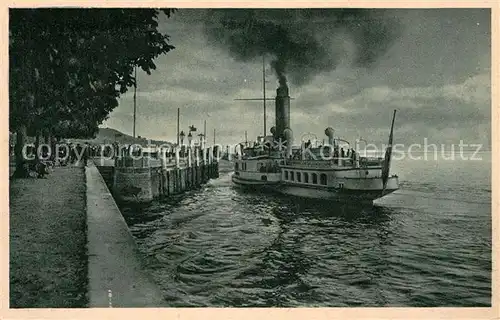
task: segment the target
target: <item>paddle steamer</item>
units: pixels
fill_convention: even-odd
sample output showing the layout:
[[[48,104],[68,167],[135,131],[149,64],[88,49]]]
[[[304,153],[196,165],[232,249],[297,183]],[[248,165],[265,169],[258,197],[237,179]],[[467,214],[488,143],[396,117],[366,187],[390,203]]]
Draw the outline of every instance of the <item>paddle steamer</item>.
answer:
[[[233,183],[239,186],[277,191],[284,194],[307,198],[344,201],[371,202],[399,189],[398,175],[389,175],[392,148],[394,123],[396,110],[393,114],[389,137],[389,142],[384,158],[363,156],[345,140],[334,136],[334,130],[330,126],[324,130],[328,143],[301,141],[301,146],[293,146],[293,134],[290,128],[290,98],[286,83],[280,83],[275,99],[276,125],[270,129],[270,135],[259,137],[252,146],[241,144],[237,151],[237,158],[234,163]]]

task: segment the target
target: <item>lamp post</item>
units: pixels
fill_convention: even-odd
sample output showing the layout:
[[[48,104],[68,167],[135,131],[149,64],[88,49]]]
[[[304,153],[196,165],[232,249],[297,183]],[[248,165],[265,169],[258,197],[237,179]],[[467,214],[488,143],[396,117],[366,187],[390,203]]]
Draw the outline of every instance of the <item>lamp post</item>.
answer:
[[[179,135],[180,139],[181,139],[181,143],[180,143],[182,146],[185,135],[184,131],[181,131]]]
[[[184,131],[182,131],[179,133],[180,141],[180,146],[177,146],[180,148],[181,156],[180,154],[181,158],[183,156],[182,153],[182,148],[185,135]]]
[[[188,141],[189,149],[193,148],[192,147],[192,140],[193,136],[191,131],[189,131],[188,137]],[[188,152],[192,152],[190,149]]]
[[[198,133],[199,139],[199,143],[201,148],[203,148],[204,138],[204,134],[200,133],[199,135]]]
[[[191,146],[192,140],[192,135],[191,131],[189,131],[188,138],[188,167],[191,167],[192,165],[192,144]]]
[[[205,134],[201,133],[197,135],[199,136],[199,142],[200,148],[199,153],[200,151],[200,155],[202,158],[204,164],[205,162],[205,156],[204,135]]]

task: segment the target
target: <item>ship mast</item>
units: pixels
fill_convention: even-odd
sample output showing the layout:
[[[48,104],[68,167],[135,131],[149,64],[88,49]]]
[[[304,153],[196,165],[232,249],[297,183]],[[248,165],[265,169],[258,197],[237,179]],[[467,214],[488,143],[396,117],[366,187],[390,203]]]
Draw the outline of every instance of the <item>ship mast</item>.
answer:
[[[134,73],[135,72],[134,76],[135,78],[134,88],[133,103],[134,108],[133,115],[133,136],[135,139],[136,135],[136,101],[137,83],[137,64],[135,67]]]
[[[233,100],[246,101],[258,101],[263,100],[264,114],[264,119],[263,117],[264,122],[263,125],[264,129],[264,133],[263,135],[265,138],[267,129],[266,118],[266,100],[276,100],[273,98],[267,98],[266,95],[266,90],[265,81],[266,83],[265,76],[265,58],[263,55],[263,97],[261,98],[243,98],[235,99]],[[295,98],[289,98],[292,100]]]
[[[263,101],[263,110],[264,108],[263,122],[264,130],[263,135],[265,138],[267,130],[266,129],[266,89],[265,82],[266,84],[265,73],[265,59],[264,55],[262,59],[263,61]]]

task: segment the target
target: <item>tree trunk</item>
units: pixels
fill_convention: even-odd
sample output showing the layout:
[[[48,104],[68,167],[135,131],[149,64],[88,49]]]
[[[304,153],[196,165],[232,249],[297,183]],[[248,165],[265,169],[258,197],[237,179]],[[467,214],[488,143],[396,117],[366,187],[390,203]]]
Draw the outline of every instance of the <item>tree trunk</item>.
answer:
[[[42,135],[40,130],[37,130],[36,132],[35,149],[35,162],[37,162],[38,163],[40,159],[39,149],[40,145],[40,140],[41,142]]]
[[[25,161],[23,154],[23,147],[26,141],[27,131],[26,125],[22,124],[18,128],[16,132],[16,143],[14,148],[15,160],[16,167],[12,178],[24,178],[28,176],[28,170],[24,167]]]
[[[16,168],[12,178],[25,178],[29,177],[29,170],[25,164],[29,161],[23,157],[23,149],[26,143],[27,132],[27,128],[31,123],[29,117],[30,111],[34,109],[36,101],[36,73],[33,67],[33,52],[36,50],[29,50],[24,58],[24,65],[21,69],[26,75],[23,79],[23,83],[22,85],[33,90],[26,93],[25,99],[21,99],[22,103],[27,105],[22,105],[22,111],[21,116],[25,117],[25,121],[19,124],[16,131],[17,135],[15,149],[15,154]],[[31,41],[31,29],[28,32],[28,37]],[[35,154],[37,153],[35,149]]]
[[[50,130],[48,129],[44,129],[43,132],[43,140],[44,144],[48,145],[48,150],[44,149],[45,150],[50,154],[50,159],[53,159],[54,155],[54,146],[52,134]]]
[[[50,133],[47,129],[43,130],[43,140],[44,144],[49,144],[49,146],[51,142],[50,139]]]
[[[50,130],[48,134],[49,138],[50,147],[51,155],[51,159],[53,162],[56,157],[56,149],[55,149],[57,142],[57,138],[53,136],[52,132]]]

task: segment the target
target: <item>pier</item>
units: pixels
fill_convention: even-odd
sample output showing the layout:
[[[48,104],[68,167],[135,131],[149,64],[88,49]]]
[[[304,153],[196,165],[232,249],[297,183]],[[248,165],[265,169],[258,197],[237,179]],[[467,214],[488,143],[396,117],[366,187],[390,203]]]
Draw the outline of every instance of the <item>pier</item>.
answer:
[[[171,196],[199,187],[210,179],[219,178],[218,163],[220,151],[216,148],[186,148],[186,150],[180,148],[169,153],[165,150],[146,150],[141,157],[125,155],[111,159],[100,157],[93,158],[93,162],[103,177],[108,187],[112,192],[117,201],[141,203],[152,201],[153,199]]]
[[[150,276],[142,270],[141,257],[134,239],[121,213],[97,168],[91,163],[85,170],[87,189],[86,193],[87,203],[86,209],[87,217],[88,282],[87,286],[88,294],[88,307],[158,307],[164,305],[162,294]]]
[[[116,202],[147,202],[157,198],[167,197],[197,188],[211,179],[219,176],[218,150],[214,148],[194,149],[183,152],[178,151],[158,158],[146,155],[141,158],[123,156],[114,158],[94,157],[84,167],[82,160],[64,167],[56,167],[47,179],[20,179],[11,182],[10,189],[10,253],[10,304],[12,308],[41,307],[162,307],[165,303],[163,295],[150,275],[143,271],[142,257]],[[30,281],[36,285],[26,285]]]

